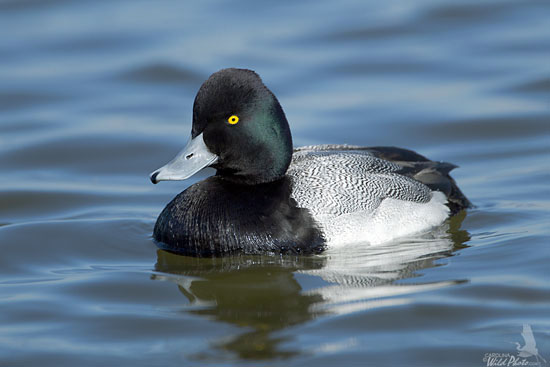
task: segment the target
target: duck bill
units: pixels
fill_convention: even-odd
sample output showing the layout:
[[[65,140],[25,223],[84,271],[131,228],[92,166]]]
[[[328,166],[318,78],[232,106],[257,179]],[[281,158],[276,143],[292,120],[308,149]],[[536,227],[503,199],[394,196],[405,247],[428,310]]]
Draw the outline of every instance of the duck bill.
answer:
[[[160,181],[175,180],[184,180],[190,177],[200,170],[217,162],[218,156],[210,152],[204,142],[202,133],[197,136],[189,140],[185,147],[172,161],[150,174],[151,181],[155,184]]]

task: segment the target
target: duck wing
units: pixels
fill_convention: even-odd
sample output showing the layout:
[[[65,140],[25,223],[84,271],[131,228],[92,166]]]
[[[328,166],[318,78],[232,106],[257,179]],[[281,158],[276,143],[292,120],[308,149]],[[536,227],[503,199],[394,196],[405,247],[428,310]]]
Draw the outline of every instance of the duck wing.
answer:
[[[399,196],[393,195],[387,196],[403,200],[424,202],[426,198],[425,193],[418,195],[403,189],[404,184],[415,192],[424,192],[421,186],[411,185],[411,181],[405,181],[401,178],[405,177],[426,185],[430,190],[444,193],[448,201],[447,205],[453,215],[463,209],[472,207],[471,203],[461,191],[449,173],[458,166],[450,163],[433,161],[411,150],[394,147],[366,147],[347,145],[317,145],[297,148],[294,151],[292,168],[294,164],[307,166],[320,156],[331,156],[328,160],[338,158],[334,164],[344,164],[347,168],[340,168],[333,172],[341,177],[359,172],[366,172],[370,174],[386,174],[385,179],[388,179],[387,174],[392,173],[389,178],[393,187],[397,184]],[[381,179],[377,176],[376,181]]]

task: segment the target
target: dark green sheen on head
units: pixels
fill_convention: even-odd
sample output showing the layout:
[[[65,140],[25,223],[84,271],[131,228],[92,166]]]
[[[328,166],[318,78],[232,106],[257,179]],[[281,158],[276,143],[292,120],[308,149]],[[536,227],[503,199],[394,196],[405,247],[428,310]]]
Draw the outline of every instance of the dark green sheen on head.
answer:
[[[259,76],[251,70],[230,68],[221,70],[211,75],[200,88],[194,102],[192,136],[194,138],[202,133],[205,144],[211,152],[219,156],[218,162],[212,167],[217,168],[217,175],[237,183],[254,184],[271,182],[284,177],[292,156],[292,141],[289,126],[283,111],[276,97],[263,83]]]

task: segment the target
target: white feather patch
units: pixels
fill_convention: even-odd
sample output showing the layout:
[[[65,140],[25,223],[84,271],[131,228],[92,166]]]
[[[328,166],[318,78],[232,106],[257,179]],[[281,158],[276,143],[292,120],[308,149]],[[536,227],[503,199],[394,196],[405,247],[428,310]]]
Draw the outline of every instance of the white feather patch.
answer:
[[[338,247],[343,245],[367,242],[372,245],[378,245],[395,239],[413,234],[425,232],[443,223],[448,216],[450,209],[444,204],[448,201],[442,192],[432,192],[432,199],[427,203],[420,203],[389,198],[383,199],[377,209],[373,211],[362,211],[344,214],[338,216],[330,215],[318,215],[313,217],[321,226],[326,238],[329,247]]]

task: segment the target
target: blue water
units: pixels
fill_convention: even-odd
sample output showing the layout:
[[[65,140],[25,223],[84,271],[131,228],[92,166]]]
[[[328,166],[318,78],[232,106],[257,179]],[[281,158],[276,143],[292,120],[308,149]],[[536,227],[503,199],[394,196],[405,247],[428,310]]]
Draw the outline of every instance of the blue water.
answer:
[[[550,362],[550,3],[546,1],[306,1],[302,2],[206,1],[128,1],[3,0],[0,4],[0,289],[0,366],[152,366],[486,366],[490,352],[519,359],[516,343],[524,346],[523,324],[530,325],[540,356]],[[196,259],[168,254],[157,249],[150,236],[157,215],[174,195],[213,172],[207,170],[187,181],[151,185],[147,175],[173,157],[181,149],[190,130],[193,98],[201,83],[213,72],[225,67],[244,67],[256,70],[279,99],[290,123],[295,146],[329,143],[401,146],[432,158],[460,165],[452,174],[475,206],[431,233],[376,247],[357,246],[312,257],[235,257],[220,259]],[[523,359],[536,364],[534,355]]]

